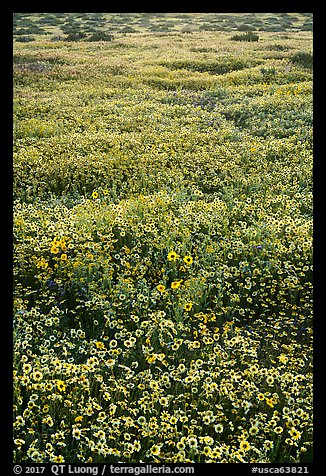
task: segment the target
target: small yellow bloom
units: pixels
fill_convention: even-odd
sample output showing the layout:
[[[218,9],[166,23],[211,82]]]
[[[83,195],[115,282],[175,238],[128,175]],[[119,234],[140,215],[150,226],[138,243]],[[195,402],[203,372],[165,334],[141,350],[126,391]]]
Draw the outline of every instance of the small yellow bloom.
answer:
[[[193,258],[191,256],[187,255],[183,258],[184,263],[189,266],[193,263]]]
[[[27,363],[23,365],[23,372],[26,373],[30,373],[32,369],[32,366],[29,364]]]
[[[178,280],[180,281],[173,281],[171,284],[171,288],[174,289],[178,289],[181,285],[182,280]]]
[[[187,302],[184,306],[184,310],[188,312],[192,309],[193,305],[190,301],[188,304]]]
[[[66,261],[68,257],[67,258],[67,254],[63,253],[60,257],[61,262],[62,261]]]
[[[240,445],[240,449],[245,450],[243,451],[248,451],[250,449],[250,445],[248,441],[244,440],[245,441],[241,441]]]
[[[297,440],[300,439],[301,435],[301,432],[300,432],[294,428],[291,428],[289,431],[289,433],[291,436],[293,440]]]
[[[97,191],[93,191],[92,196],[93,199],[97,199],[99,195]]]
[[[288,358],[283,354],[282,354],[278,356],[279,361],[282,363],[286,364],[288,360]]]
[[[153,445],[150,449],[152,455],[159,455],[160,453],[160,447],[157,445]]]
[[[156,286],[158,287],[156,287],[159,292],[163,293],[165,290],[166,289],[164,285],[160,284],[158,285]]]
[[[33,374],[33,378],[35,381],[39,381],[42,380],[43,376],[42,372],[38,371],[35,371]]]
[[[274,407],[274,403],[273,403],[272,399],[266,398],[266,402],[268,406],[269,405],[272,409]]]
[[[105,348],[105,344],[104,346],[103,342],[97,341],[95,344],[96,348],[102,350],[106,349]]]
[[[61,247],[62,251],[66,251],[67,249],[66,243],[64,239],[61,239],[59,243],[60,247]]]
[[[66,388],[66,384],[61,380],[57,380],[56,383],[57,387],[59,391],[64,392]]]
[[[168,261],[175,261],[179,258],[178,254],[174,251],[171,251],[169,252],[167,257]]]
[[[48,262],[43,258],[39,258],[41,259],[38,259],[36,266],[39,269],[44,269],[48,268]]]
[[[79,440],[81,435],[82,435],[82,433],[80,429],[78,428],[74,428],[72,432],[72,436],[76,439]]]

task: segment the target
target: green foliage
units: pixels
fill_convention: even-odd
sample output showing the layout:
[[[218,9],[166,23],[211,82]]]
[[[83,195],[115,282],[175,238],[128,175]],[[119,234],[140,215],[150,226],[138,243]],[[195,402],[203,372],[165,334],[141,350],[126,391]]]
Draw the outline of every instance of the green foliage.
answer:
[[[13,39],[16,41],[26,43],[26,42],[30,42],[34,41],[34,38],[31,36],[19,36]]]
[[[238,24],[237,30],[240,31],[251,32],[252,30],[252,29],[251,25],[243,24],[239,25]]]
[[[193,28],[189,25],[187,25],[183,27],[182,26],[181,33],[188,34],[192,34],[193,32]]]
[[[87,37],[86,33],[78,31],[74,32],[73,30],[72,32],[68,33],[67,37],[66,35],[65,41],[79,41],[83,40]]]
[[[246,32],[246,33],[238,35],[233,35],[231,38],[232,41],[240,41],[257,42],[259,39],[259,35],[255,33],[251,32]]]
[[[87,41],[112,41],[114,36],[108,33],[99,31],[95,31],[91,36],[87,38]]]
[[[37,25],[33,24],[32,25],[25,28],[14,29],[14,35],[29,35],[33,34],[34,35],[42,34],[46,34],[48,33]]]
[[[189,33],[193,31],[223,31],[230,32],[235,30],[242,31],[290,31],[294,30],[305,31],[312,31],[312,14],[299,13],[295,16],[281,13],[270,14],[266,13],[185,13],[181,14],[161,13],[126,13],[104,13],[100,14],[84,13],[53,13],[49,14],[35,13],[31,14],[25,13],[17,13],[13,20],[14,28],[43,27],[40,31],[35,30],[35,34],[54,34],[58,36],[79,31],[90,31],[91,28],[105,32],[108,29],[122,35],[127,33],[144,32],[178,32]]]
[[[311,70],[313,67],[313,54],[310,52],[305,52],[301,51],[294,54],[289,58],[292,63]]]
[[[137,30],[135,28],[128,26],[123,27],[120,31],[122,33],[135,33]]]
[[[207,72],[211,74],[224,74],[228,73],[232,71],[236,71],[244,69],[254,65],[259,64],[259,60],[257,61],[251,59],[250,61],[232,57],[228,56],[223,56],[214,61],[210,61],[186,60],[178,60],[167,62],[160,62],[161,65],[173,70],[185,69],[190,71],[201,72]]]

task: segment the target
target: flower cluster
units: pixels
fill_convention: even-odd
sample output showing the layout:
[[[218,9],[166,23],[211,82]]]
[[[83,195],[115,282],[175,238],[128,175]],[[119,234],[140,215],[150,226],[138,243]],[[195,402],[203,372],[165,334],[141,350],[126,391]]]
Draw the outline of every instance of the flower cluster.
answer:
[[[125,36],[119,43],[63,45],[41,41],[30,44],[15,43],[15,56],[27,61],[37,55],[51,66],[44,70],[15,71],[14,252],[14,457],[16,462],[156,462],[161,463],[212,462],[311,462],[312,442],[312,170],[311,71],[288,63],[288,50],[309,49],[310,35],[292,31],[290,39],[261,33],[265,41],[255,44],[224,41],[222,33],[198,32],[190,36]],[[212,70],[216,51],[208,48],[217,38],[232,55],[243,58],[244,69],[219,73]],[[285,50],[273,50],[276,40]]]

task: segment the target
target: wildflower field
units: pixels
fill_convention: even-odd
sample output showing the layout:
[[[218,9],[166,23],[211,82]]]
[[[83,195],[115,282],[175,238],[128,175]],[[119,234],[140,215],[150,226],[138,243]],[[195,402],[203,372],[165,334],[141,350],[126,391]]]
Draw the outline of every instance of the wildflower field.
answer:
[[[235,14],[25,14],[14,16],[14,332],[14,462],[148,462],[171,463],[312,462],[312,47],[311,14]]]

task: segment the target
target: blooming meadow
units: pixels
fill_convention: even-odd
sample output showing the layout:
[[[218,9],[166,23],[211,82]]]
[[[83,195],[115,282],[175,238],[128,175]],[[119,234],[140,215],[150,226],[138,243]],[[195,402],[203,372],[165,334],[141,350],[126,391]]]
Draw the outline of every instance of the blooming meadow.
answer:
[[[144,14],[129,14],[131,32],[121,30],[127,19],[111,13],[117,27],[110,40],[50,38],[49,33],[68,22],[70,14],[52,14],[45,23],[46,14],[20,14],[14,21],[51,26],[25,41],[14,41],[14,461],[19,462],[145,462],[174,463],[310,462],[312,458],[312,64],[312,32],[304,28],[304,14],[288,14],[300,26],[284,31],[261,28],[258,41],[238,41],[228,32],[208,28],[207,14],[187,14],[197,28],[185,29],[186,14],[167,14],[151,20]],[[87,26],[86,13],[80,20]]]

